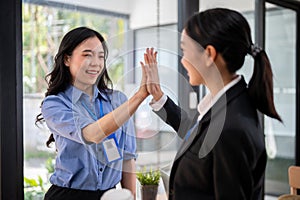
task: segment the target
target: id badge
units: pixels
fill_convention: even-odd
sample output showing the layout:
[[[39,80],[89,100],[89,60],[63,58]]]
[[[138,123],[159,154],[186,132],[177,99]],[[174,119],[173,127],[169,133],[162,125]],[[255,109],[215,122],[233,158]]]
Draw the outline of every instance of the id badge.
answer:
[[[122,157],[118,148],[118,145],[114,137],[112,138],[110,138],[104,141],[103,142],[104,153],[106,157],[107,162],[109,163],[122,159]]]

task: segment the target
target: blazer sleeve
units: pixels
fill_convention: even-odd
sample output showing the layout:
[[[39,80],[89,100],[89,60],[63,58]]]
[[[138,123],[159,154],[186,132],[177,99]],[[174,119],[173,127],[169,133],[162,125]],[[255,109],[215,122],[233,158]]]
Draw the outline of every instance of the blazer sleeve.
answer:
[[[196,120],[190,119],[187,114],[186,111],[181,108],[177,105],[168,97],[167,101],[166,102],[162,108],[158,111],[154,111],[160,118],[168,124],[178,133],[179,137],[184,138],[184,137],[188,130],[192,127],[193,123],[195,123]]]

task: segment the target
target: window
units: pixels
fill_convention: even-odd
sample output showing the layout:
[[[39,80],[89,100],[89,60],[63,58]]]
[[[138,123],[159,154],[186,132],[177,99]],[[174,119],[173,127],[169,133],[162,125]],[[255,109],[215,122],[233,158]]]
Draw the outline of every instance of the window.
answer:
[[[173,129],[164,123],[157,115],[153,113],[152,108],[148,105],[152,97],[148,97],[138,109],[135,115],[135,120],[137,128],[137,140],[139,156],[137,160],[137,165],[141,167],[145,165],[161,168],[169,168],[172,163],[175,156],[178,145],[177,136]],[[155,27],[151,27],[135,30],[135,48],[136,52],[135,59],[135,66],[136,66],[140,66],[139,62],[143,60],[143,55],[146,48],[154,47],[158,54],[159,72],[161,85],[164,92],[177,103],[178,99],[178,81],[179,77],[178,66],[178,39],[181,37],[177,30],[177,25],[164,25],[159,28]],[[141,73],[141,69],[138,67],[136,70],[136,83],[140,83]]]
[[[271,120],[266,117],[265,120],[265,126],[266,144],[268,155],[268,160],[266,172],[266,193],[278,194],[289,193],[288,176],[288,167],[294,164],[295,158],[296,109],[296,12],[285,8],[272,5],[266,12],[266,40],[265,42],[267,51],[272,65],[274,77],[274,99],[277,110],[283,120],[283,124],[275,120]]]

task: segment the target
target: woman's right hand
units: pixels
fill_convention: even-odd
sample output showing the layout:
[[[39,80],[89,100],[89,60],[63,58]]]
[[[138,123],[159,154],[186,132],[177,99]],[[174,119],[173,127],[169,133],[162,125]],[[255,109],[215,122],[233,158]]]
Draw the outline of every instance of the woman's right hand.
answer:
[[[145,65],[142,63],[141,62],[142,66],[142,77],[139,89],[137,93],[136,94],[140,96],[143,100],[144,99],[149,96],[150,93],[148,92],[147,87],[147,81],[146,72]]]
[[[146,73],[146,82],[147,90],[153,97],[155,101],[158,101],[163,95],[163,93],[160,86],[158,71],[157,64],[157,54],[156,50],[154,53],[154,48],[148,48],[147,47],[146,52],[144,55],[144,62],[146,63],[141,62],[141,64],[144,69]]]

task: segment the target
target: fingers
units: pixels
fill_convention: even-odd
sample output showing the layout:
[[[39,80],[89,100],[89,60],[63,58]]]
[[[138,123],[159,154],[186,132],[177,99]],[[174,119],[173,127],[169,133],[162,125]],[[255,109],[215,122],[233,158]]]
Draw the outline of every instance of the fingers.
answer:
[[[149,65],[153,63],[156,64],[157,62],[156,57],[157,59],[157,52],[153,50],[155,49],[153,48],[148,48],[147,47],[146,52],[144,55],[144,59],[146,64]]]
[[[145,65],[141,60],[140,62],[141,65],[144,69]]]
[[[147,69],[146,65],[142,62],[140,62],[140,63],[142,67],[142,71],[143,75],[146,75],[146,69]]]
[[[147,78],[147,70],[146,72],[147,68],[143,62],[140,62],[142,70],[142,82],[146,82]]]
[[[145,53],[144,56],[144,60],[145,64],[147,64],[148,66],[149,62],[149,61],[147,53]]]
[[[153,98],[158,99],[161,97],[162,92],[160,86],[158,71],[157,62],[157,52],[153,49],[155,48],[147,48],[145,53],[144,54],[144,62],[140,62],[142,69],[142,76],[141,87],[142,89],[146,89],[147,92],[153,96]]]
[[[157,64],[157,59],[156,61],[157,56],[157,52],[155,50],[154,52],[154,48],[147,48],[145,53],[144,54],[144,62],[140,62],[141,65],[143,70],[143,74],[145,78],[146,78],[148,83],[157,83],[159,82]]]

